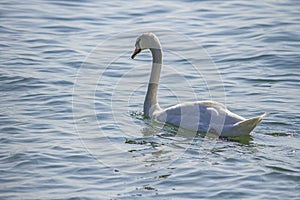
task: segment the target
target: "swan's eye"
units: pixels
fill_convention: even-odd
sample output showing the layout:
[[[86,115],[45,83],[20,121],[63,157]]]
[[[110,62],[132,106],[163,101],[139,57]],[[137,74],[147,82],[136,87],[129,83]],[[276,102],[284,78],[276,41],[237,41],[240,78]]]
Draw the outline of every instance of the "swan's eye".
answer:
[[[139,37],[136,41],[136,45],[140,45],[139,44],[141,40]]]

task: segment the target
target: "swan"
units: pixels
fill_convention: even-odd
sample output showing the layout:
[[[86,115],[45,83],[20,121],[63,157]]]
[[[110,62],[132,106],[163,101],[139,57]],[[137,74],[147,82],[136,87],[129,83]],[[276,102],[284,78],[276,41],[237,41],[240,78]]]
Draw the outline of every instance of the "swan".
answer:
[[[182,103],[165,109],[162,109],[159,105],[157,99],[157,93],[162,65],[162,51],[159,39],[155,34],[150,32],[140,35],[136,40],[135,49],[131,57],[133,60],[143,49],[150,49],[152,56],[152,68],[148,88],[145,99],[143,111],[145,116],[154,120],[165,123],[165,122],[188,130],[199,132],[216,134],[223,137],[234,136],[242,136],[249,135],[252,131],[268,113],[265,113],[259,116],[247,119],[236,114],[230,111],[222,104],[212,101],[199,101]]]

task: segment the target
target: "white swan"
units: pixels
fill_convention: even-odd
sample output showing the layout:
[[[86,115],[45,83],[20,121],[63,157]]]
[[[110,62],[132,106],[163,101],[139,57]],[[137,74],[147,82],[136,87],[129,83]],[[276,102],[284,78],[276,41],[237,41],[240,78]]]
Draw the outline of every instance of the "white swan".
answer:
[[[144,49],[150,49],[153,58],[152,67],[148,88],[144,103],[144,114],[150,118],[162,122],[166,122],[190,130],[200,132],[208,132],[217,134],[220,136],[240,136],[249,135],[250,133],[266,115],[266,113],[260,116],[249,119],[244,118],[227,110],[225,106],[219,103],[210,101],[200,101],[184,103],[180,104],[164,109],[160,107],[157,101],[157,92],[162,64],[162,52],[160,43],[157,37],[152,33],[144,33],[137,38],[135,46],[135,50],[131,57],[132,59]]]

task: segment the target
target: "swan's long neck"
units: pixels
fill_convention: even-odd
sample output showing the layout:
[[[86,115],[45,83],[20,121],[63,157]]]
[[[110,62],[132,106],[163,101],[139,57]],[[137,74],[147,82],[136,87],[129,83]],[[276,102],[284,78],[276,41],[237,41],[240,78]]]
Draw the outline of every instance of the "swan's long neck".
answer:
[[[157,94],[158,86],[162,64],[162,53],[161,48],[157,49],[150,48],[150,50],[152,54],[153,59],[152,62],[152,67],[151,74],[148,86],[148,88],[144,103],[144,113],[147,117],[151,117],[153,113],[156,109],[159,109],[159,106],[157,100]]]

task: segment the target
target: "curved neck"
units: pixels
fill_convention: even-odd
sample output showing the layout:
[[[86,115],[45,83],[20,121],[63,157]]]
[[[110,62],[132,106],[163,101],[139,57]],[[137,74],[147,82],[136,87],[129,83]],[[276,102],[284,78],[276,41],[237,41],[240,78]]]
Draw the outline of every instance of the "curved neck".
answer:
[[[152,61],[152,68],[149,82],[148,84],[148,88],[144,103],[144,113],[147,117],[151,117],[154,111],[159,108],[157,100],[157,94],[158,86],[160,75],[162,64],[162,53],[161,48],[157,49],[154,49],[150,48],[150,52],[151,50],[153,60]]]

